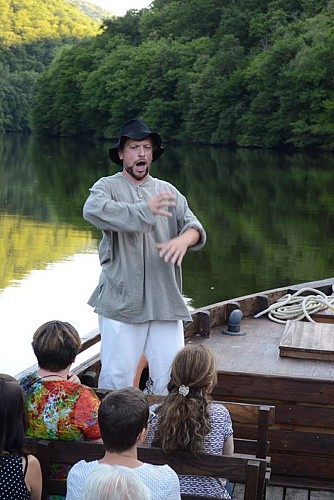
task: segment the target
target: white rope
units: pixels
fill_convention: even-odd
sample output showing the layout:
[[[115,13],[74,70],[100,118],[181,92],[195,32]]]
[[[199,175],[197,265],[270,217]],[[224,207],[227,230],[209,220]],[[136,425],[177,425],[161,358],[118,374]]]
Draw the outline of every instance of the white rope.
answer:
[[[253,316],[256,318],[268,313],[268,317],[272,320],[276,322],[285,324],[287,320],[297,321],[306,318],[311,322],[316,323],[311,317],[311,315],[317,312],[328,308],[334,311],[334,295],[328,296],[319,290],[307,287],[305,287],[292,294],[287,294],[279,299],[265,310]],[[300,295],[305,292],[310,292],[310,294],[306,296],[302,296]],[[332,288],[332,293],[334,293],[334,284]]]

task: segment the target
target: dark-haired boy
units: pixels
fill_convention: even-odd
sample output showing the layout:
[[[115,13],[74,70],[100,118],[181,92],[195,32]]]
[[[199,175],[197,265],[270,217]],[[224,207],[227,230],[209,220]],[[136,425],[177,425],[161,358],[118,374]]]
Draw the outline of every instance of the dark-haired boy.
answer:
[[[142,444],[145,440],[149,423],[149,408],[146,396],[137,388],[130,387],[111,392],[102,400],[99,410],[98,419],[103,442],[106,449],[104,457],[98,461],[87,462],[82,460],[73,466],[69,473],[67,481],[67,493],[66,500],[79,500],[84,483],[92,471],[101,464],[129,466],[135,472],[151,491],[152,500],[180,500],[180,489],[178,476],[168,465],[158,466],[140,462],[137,457],[137,446]]]

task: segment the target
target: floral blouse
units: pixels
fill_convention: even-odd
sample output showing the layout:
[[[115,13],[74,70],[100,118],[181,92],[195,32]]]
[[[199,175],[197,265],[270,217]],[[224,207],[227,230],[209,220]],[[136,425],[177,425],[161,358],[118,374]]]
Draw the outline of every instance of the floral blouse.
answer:
[[[26,395],[27,412],[29,425],[27,435],[44,439],[75,440],[96,440],[101,438],[98,422],[98,411],[100,400],[93,390],[83,385],[64,380],[48,380],[41,377],[35,372],[23,376],[19,381]],[[63,464],[50,464],[50,478],[66,481],[70,466]],[[65,500],[63,496],[47,496],[48,500]]]
[[[29,426],[27,435],[47,439],[76,440],[95,440],[101,438],[98,422],[98,410],[100,403],[98,396],[89,388],[83,385],[64,380],[57,381],[40,378],[36,372],[22,377],[19,381],[26,395],[27,412],[28,416]]]

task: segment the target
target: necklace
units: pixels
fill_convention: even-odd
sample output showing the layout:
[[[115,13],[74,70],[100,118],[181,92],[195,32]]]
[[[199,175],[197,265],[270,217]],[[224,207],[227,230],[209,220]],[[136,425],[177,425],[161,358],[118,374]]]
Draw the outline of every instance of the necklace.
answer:
[[[65,380],[65,379],[62,375],[54,373],[55,374],[41,375],[37,372],[37,373],[39,376],[39,380],[42,380],[46,378],[53,377],[57,377],[63,380]]]
[[[65,380],[61,375],[55,374],[51,374],[43,376],[39,376],[39,375],[37,371],[36,373],[38,376],[35,380],[33,380],[28,384],[27,388],[31,387],[38,382],[39,382],[45,379],[45,378],[52,377],[58,377],[63,380]]]

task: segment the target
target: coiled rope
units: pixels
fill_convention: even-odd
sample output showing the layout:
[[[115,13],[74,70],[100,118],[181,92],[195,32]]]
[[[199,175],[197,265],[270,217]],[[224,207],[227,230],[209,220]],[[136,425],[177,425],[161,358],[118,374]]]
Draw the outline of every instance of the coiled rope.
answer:
[[[268,312],[268,318],[276,322],[285,324],[289,320],[296,321],[306,318],[311,322],[316,323],[311,317],[312,314],[328,308],[334,311],[334,295],[328,296],[319,290],[311,288],[305,287],[292,294],[287,294],[279,299],[265,310],[260,312],[253,317],[258,318]],[[310,292],[310,294],[306,296],[302,296],[300,295],[305,292]],[[332,293],[334,293],[334,284],[332,287]]]

